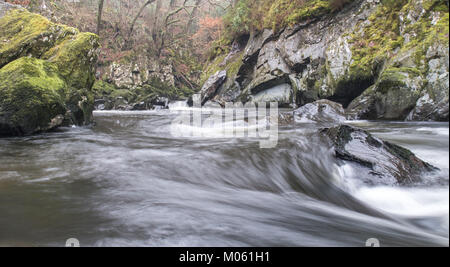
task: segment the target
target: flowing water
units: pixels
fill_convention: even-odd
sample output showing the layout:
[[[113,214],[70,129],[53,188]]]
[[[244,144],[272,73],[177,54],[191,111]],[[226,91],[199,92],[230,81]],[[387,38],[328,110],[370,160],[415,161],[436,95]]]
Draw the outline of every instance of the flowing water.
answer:
[[[170,134],[170,125],[176,115],[164,110],[148,112],[96,112],[96,126],[62,129],[56,132],[28,137],[0,139],[0,246],[64,246],[67,238],[77,238],[83,246],[364,246],[368,238],[377,238],[383,246],[449,246],[449,123],[407,123],[351,122],[382,138],[412,149],[417,155],[441,169],[438,173],[423,176],[424,183],[404,187],[396,186],[366,186],[351,166],[339,164],[332,156],[332,150],[315,135],[318,126],[300,123],[280,127],[278,145],[271,149],[260,149],[257,140],[241,138],[193,137],[175,137]]]

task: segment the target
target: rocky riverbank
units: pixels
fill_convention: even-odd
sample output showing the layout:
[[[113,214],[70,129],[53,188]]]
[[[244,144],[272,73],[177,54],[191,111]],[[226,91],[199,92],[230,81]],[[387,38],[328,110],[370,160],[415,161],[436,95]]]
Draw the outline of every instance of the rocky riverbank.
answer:
[[[356,0],[350,1],[338,12],[316,15],[312,14],[297,24],[279,29],[267,29],[236,39],[230,53],[218,56],[205,68],[211,75],[201,92],[203,99],[220,103],[232,101],[252,102],[277,101],[281,106],[296,107],[322,99],[327,99],[342,104],[352,119],[408,120],[425,121],[448,121],[449,63],[449,20],[448,1],[436,0],[404,0],[396,1]]]

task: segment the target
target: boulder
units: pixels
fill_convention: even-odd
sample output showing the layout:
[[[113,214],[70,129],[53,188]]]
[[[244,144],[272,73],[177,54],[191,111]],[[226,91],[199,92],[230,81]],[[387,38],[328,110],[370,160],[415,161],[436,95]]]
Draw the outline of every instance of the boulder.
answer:
[[[147,106],[148,105],[144,102],[138,102],[140,103],[136,103],[132,106],[132,110],[135,111],[143,111],[148,109]]]
[[[212,99],[216,94],[218,89],[222,86],[225,81],[227,77],[227,72],[225,71],[218,71],[206,81],[202,88],[200,92],[201,96],[201,104],[204,105],[207,101]]]
[[[337,123],[342,122],[346,120],[345,112],[341,104],[337,103],[327,100],[319,100],[315,102],[307,104],[294,111],[294,115],[297,122],[316,122]]]
[[[66,112],[61,112],[64,117],[63,124],[85,125],[92,122],[92,112],[94,108],[94,96],[91,90],[95,80],[95,69],[99,44],[97,35],[90,33],[80,33],[77,29],[70,27],[53,23],[44,17],[29,12],[21,8],[16,8],[4,13],[0,20],[0,69],[8,67],[4,72],[8,79],[14,79],[13,75],[31,77],[35,84],[29,86],[21,84],[20,90],[29,90],[37,93],[36,84],[43,84],[48,81],[48,77],[57,77],[64,82],[64,93],[59,94],[63,98],[62,105]],[[34,130],[28,127],[16,126],[22,130],[13,130],[8,134],[13,135],[29,134],[47,129],[46,122],[39,121],[30,123],[35,123],[40,126]],[[18,60],[26,64],[26,69],[15,67],[14,72],[10,71],[17,63],[11,64]],[[56,113],[60,114],[59,105],[54,105],[55,111],[48,114]],[[17,121],[3,122],[15,126]],[[1,84],[5,91],[6,81],[1,80]],[[4,116],[3,120],[15,118],[11,116]],[[24,57],[41,60],[28,60]],[[38,72],[29,72],[32,70],[41,70]],[[8,135],[5,129],[2,134]],[[20,98],[14,101],[21,102]],[[19,89],[14,86],[14,91]]]
[[[375,86],[367,90],[360,96],[350,103],[348,108],[348,112],[354,114],[356,119],[376,119],[399,120],[404,120],[415,106],[419,98],[424,85],[424,81],[419,71],[412,68],[396,68],[392,67],[383,71]]]
[[[68,91],[68,88],[63,78],[59,75],[57,67],[53,64],[43,60],[32,58],[21,58],[12,62],[0,69],[0,136],[21,135],[26,135],[48,130],[61,125],[66,114],[67,110],[65,103],[65,97]]]
[[[4,16],[0,18],[0,68],[15,59],[25,56],[31,56],[37,58],[42,57],[47,51],[79,33],[77,29],[53,23],[44,17],[29,12],[23,9],[14,9],[7,12]]]
[[[329,139],[334,150],[336,158],[355,165],[360,168],[360,171],[366,171],[377,182],[371,181],[364,181],[368,183],[392,185],[395,184],[407,184],[421,181],[421,173],[436,171],[436,168],[418,158],[409,150],[389,142],[380,139],[361,129],[346,125],[341,125],[333,128],[322,129],[321,133]]]

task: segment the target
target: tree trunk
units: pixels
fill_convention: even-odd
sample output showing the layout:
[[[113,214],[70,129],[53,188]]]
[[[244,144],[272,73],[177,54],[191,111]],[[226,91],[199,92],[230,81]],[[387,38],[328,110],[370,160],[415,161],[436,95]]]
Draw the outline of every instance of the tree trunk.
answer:
[[[99,35],[101,27],[101,22],[102,14],[103,10],[104,0],[99,0],[99,4],[97,18],[97,29],[96,33]]]
[[[130,41],[132,33],[134,29],[135,24],[137,20],[140,16],[143,11],[144,11],[145,7],[156,1],[154,0],[148,0],[140,9],[133,20],[131,24],[130,29],[128,35],[128,39],[127,37],[128,42]]]

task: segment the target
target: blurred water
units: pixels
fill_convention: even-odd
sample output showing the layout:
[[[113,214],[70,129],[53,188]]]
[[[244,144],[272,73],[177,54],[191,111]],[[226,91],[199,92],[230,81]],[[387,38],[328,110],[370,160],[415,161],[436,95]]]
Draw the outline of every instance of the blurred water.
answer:
[[[351,166],[339,166],[332,156],[332,151],[317,138],[315,125],[298,124],[281,127],[278,145],[272,149],[260,149],[258,141],[250,139],[171,137],[170,124],[176,115],[162,110],[149,112],[95,112],[96,125],[88,128],[68,128],[52,133],[28,137],[0,139],[0,246],[64,246],[66,240],[73,237],[79,239],[82,246],[363,246],[368,238],[378,238],[383,246],[448,246],[449,186],[449,159],[448,124],[426,123],[405,123],[353,122],[358,126],[369,130],[376,135],[411,149],[421,157],[440,168],[441,172],[424,178],[425,182],[405,188],[399,187],[368,186],[357,181]]]

